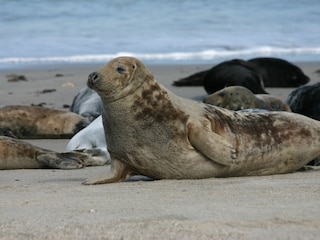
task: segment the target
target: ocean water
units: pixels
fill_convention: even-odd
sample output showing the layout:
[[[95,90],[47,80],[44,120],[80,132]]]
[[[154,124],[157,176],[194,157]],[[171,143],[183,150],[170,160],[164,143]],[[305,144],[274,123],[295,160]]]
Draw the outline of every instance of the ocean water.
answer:
[[[28,64],[75,62],[105,62],[117,56],[124,55],[135,56],[146,62],[155,63],[215,63],[226,59],[237,58],[247,59],[252,57],[265,56],[280,57],[292,61],[320,61],[320,0],[267,0],[153,0],[110,0],[106,1],[98,0],[0,0],[0,66]]]

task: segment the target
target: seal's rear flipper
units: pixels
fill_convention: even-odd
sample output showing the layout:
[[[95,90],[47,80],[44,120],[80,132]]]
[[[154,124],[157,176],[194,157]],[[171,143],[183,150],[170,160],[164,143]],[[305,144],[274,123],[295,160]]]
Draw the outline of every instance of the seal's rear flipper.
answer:
[[[66,152],[62,153],[50,152],[45,152],[41,153],[37,153],[36,160],[45,165],[46,167],[60,169],[77,169],[85,167],[85,162],[88,161],[87,159],[89,156],[85,154],[76,152]]]
[[[109,153],[106,148],[93,148],[89,149],[77,149],[73,151],[83,153],[88,155],[88,159],[85,162],[85,166],[101,166],[112,163],[111,162],[111,158]]]
[[[203,80],[206,74],[209,70],[208,68],[208,70],[200,71],[186,77],[173,82],[172,86],[203,86]]]

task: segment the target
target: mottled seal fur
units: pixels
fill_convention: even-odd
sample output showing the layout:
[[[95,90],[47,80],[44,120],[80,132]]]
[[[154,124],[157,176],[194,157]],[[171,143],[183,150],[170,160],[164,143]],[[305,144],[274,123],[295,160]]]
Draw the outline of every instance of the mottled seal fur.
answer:
[[[271,95],[265,94],[254,94],[248,89],[244,87],[240,86],[230,86],[232,87],[227,87],[208,96],[203,99],[203,102],[209,104],[233,110],[249,109],[252,108],[265,109],[271,111],[291,111],[288,105],[278,98]]]
[[[260,175],[267,175],[293,172],[320,155],[320,122],[298,114],[288,112],[246,113],[240,113],[179,97],[175,95],[157,82],[145,66],[137,59],[129,57],[120,57],[113,60],[96,72],[91,73],[88,78],[88,86],[96,91],[101,97],[103,104],[103,122],[108,150],[111,156],[111,172],[106,176],[89,179],[83,184],[96,184],[117,182],[125,179],[128,174],[136,173],[156,179],[199,179],[203,178]]]
[[[234,59],[232,60],[223,62],[211,68],[205,75],[203,81],[205,91],[209,94],[211,94],[224,88],[228,86],[243,86],[249,89],[256,94],[265,94],[267,93],[264,88],[263,78],[258,74],[252,66],[245,61],[240,59]]]
[[[285,101],[290,107],[292,111],[293,112],[302,114],[309,117],[320,121],[320,82],[319,82],[312,85],[310,85],[302,86],[294,90],[290,93]]]
[[[60,153],[56,152],[46,149],[35,146],[31,144],[18,139],[10,138],[11,137],[0,136],[0,170],[19,169],[31,169],[46,168],[69,169],[76,169],[81,168],[85,166],[88,160],[88,156],[86,154],[75,152],[66,152]]]
[[[96,118],[101,115],[102,107],[101,99],[100,98],[98,94],[94,91],[86,86],[86,87],[82,88],[75,96],[73,100],[72,104],[70,108],[70,111],[80,115],[86,118],[91,122]]]
[[[102,165],[110,163],[110,155],[107,148],[102,120],[102,116],[100,116],[90,123],[90,125],[80,131],[71,138],[67,145],[66,150],[69,151],[76,151],[83,152],[89,155]]]
[[[56,109],[52,109],[38,106],[29,106],[15,105],[13,106],[7,106],[0,108],[0,128],[8,129],[12,131],[14,135],[18,138],[70,138],[76,133],[88,125],[90,122],[83,117],[77,114],[68,111]]]

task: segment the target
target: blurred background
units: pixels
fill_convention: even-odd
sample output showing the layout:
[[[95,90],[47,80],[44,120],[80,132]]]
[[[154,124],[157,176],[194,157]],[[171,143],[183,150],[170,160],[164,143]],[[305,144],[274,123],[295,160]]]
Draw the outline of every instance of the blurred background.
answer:
[[[94,0],[90,1],[84,0],[32,0],[26,1],[20,0],[0,1],[0,65],[58,62],[104,62],[119,55],[131,55],[150,63],[213,63],[232,58],[241,58],[245,59],[258,56],[268,56],[285,58],[290,61],[320,61],[320,1],[316,0],[301,1],[297,0],[270,0],[266,1],[240,0],[158,0],[153,1],[145,0],[114,0],[102,1]]]

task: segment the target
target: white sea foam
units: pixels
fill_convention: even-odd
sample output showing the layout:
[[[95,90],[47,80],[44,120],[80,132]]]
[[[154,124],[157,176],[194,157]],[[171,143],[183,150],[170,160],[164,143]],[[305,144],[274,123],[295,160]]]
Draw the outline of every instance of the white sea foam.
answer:
[[[320,48],[293,48],[291,49],[283,48],[265,47],[228,51],[209,50],[198,52],[182,52],[160,53],[143,53],[123,52],[119,52],[115,54],[87,55],[66,56],[54,57],[35,57],[17,58],[19,57],[11,58],[4,58],[0,59],[0,64],[10,64],[33,63],[62,63],[64,62],[71,63],[105,62],[119,56],[130,56],[138,58],[141,60],[150,61],[212,61],[216,59],[223,58],[246,58],[249,56],[263,56],[286,55],[313,55],[320,58]]]

